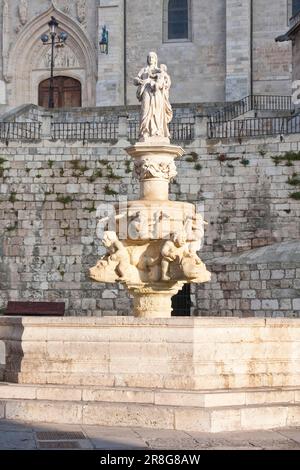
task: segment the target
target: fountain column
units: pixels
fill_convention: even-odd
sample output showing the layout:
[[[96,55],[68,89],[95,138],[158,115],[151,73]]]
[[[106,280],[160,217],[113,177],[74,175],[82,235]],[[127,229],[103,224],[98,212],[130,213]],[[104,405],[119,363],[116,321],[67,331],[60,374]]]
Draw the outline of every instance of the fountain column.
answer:
[[[97,282],[122,282],[133,298],[134,316],[146,318],[171,317],[171,298],[188,282],[198,283],[210,281],[210,275],[197,253],[204,235],[203,220],[200,214],[196,214],[196,207],[188,202],[169,201],[169,182],[177,175],[175,159],[183,155],[184,151],[181,147],[170,144],[168,125],[172,118],[172,111],[169,101],[169,90],[171,83],[165,64],[158,67],[156,53],[149,53],[147,61],[148,65],[140,71],[134,83],[138,88],[137,97],[141,101],[140,132],[140,141],[125,150],[134,160],[134,172],[140,183],[140,200],[128,201],[127,205],[117,208],[115,218],[116,230],[104,232],[103,243],[108,252],[90,271],[90,277]],[[124,219],[127,224],[124,231]]]

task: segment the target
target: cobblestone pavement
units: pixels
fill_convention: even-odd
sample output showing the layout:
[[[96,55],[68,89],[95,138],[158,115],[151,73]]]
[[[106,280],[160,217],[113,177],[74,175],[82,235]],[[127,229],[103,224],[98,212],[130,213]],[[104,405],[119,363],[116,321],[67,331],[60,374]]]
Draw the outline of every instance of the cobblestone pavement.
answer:
[[[210,434],[204,433],[138,428],[107,427],[33,423],[22,423],[0,420],[0,450],[17,449],[90,449],[117,450],[136,450],[140,449],[167,450],[277,450],[300,450],[300,427],[246,432],[237,432]]]

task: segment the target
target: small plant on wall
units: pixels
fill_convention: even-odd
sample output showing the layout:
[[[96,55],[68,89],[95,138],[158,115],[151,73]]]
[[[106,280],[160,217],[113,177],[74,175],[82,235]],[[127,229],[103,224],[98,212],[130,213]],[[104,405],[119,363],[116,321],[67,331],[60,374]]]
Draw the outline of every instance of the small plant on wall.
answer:
[[[231,157],[223,153],[219,154],[218,153],[217,160],[221,163],[228,161],[232,161],[239,160],[239,157]]]
[[[4,169],[2,165],[7,161],[7,160],[1,157],[0,158],[0,177],[3,177],[4,173]]]
[[[288,178],[287,183],[295,188],[299,188],[300,190],[300,176],[298,173],[294,172],[291,177]],[[292,199],[296,200],[300,200],[300,191],[296,191],[291,193],[290,192],[289,197]]]
[[[243,166],[248,166],[250,163],[251,162],[247,159],[243,157],[240,162]]]
[[[9,200],[9,202],[13,203],[17,201],[17,194],[16,192],[12,192],[10,195]]]
[[[116,195],[119,193],[117,192],[111,188],[109,188],[111,187],[107,184],[104,189],[105,196],[106,195]]]
[[[71,203],[73,200],[74,199],[70,196],[59,195],[61,196],[57,196],[57,201],[65,205]]]
[[[292,193],[289,195],[290,198],[296,200],[300,200],[300,191]]]
[[[294,162],[299,161],[300,161],[300,152],[288,151],[281,156],[279,155],[271,157],[276,166],[277,166],[281,163],[283,163],[287,166],[293,166]]]

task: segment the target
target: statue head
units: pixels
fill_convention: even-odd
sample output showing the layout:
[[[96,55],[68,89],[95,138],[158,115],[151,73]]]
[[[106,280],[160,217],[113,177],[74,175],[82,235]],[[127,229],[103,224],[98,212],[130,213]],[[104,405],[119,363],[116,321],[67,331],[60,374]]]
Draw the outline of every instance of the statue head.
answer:
[[[160,70],[163,72],[167,72],[168,68],[167,70],[167,65],[163,64],[160,65]]]
[[[152,51],[148,54],[147,58],[147,62],[149,66],[153,67],[157,67],[158,61],[158,57],[156,53]]]
[[[176,232],[172,234],[172,240],[176,247],[178,248],[184,246],[186,242],[186,237],[184,233]]]
[[[112,247],[117,240],[117,236],[115,232],[111,231],[106,231],[105,233],[104,231],[103,239],[102,241],[105,247],[108,248]]]

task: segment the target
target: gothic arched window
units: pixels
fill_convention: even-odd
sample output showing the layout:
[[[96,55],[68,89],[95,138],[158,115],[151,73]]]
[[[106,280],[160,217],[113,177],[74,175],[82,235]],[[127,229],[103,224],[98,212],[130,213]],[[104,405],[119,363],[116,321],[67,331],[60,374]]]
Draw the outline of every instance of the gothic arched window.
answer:
[[[164,5],[164,41],[170,41],[191,40],[191,0],[165,0]]]

